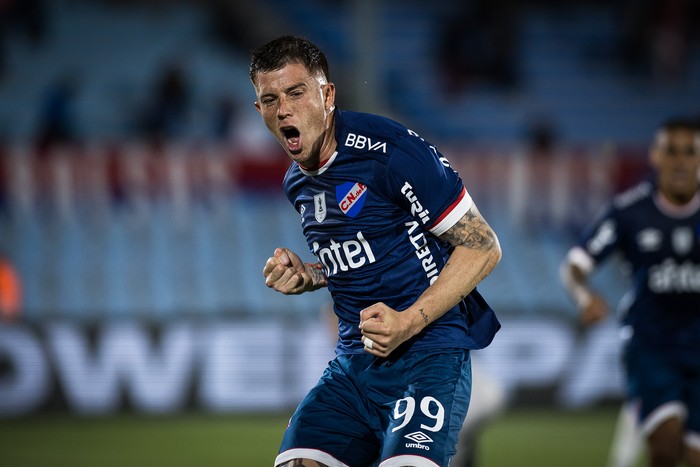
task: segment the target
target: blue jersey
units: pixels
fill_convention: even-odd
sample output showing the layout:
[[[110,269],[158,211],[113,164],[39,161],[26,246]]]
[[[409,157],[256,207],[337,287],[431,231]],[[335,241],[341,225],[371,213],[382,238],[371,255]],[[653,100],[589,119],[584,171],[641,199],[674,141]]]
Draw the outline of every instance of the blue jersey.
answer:
[[[592,259],[595,265],[613,252],[619,251],[628,265],[632,281],[630,294],[625,299],[623,322],[633,329],[633,342],[643,345],[658,348],[700,349],[700,195],[684,208],[676,212],[664,207],[653,184],[649,182],[644,182],[617,196],[604,214],[589,231],[584,233],[579,245]]]
[[[391,120],[374,115],[336,110],[335,119],[336,152],[321,168],[309,173],[293,162],[284,179],[285,193],[300,215],[304,234],[311,251],[323,265],[339,322],[338,354],[364,353],[359,327],[359,314],[361,310],[380,301],[399,311],[408,308],[438,276],[454,248],[437,238],[456,223],[470,209],[472,201],[458,175],[436,148],[405,127]],[[450,310],[404,345],[402,349],[482,348],[489,344],[500,325],[491,309],[475,289],[465,300]]]

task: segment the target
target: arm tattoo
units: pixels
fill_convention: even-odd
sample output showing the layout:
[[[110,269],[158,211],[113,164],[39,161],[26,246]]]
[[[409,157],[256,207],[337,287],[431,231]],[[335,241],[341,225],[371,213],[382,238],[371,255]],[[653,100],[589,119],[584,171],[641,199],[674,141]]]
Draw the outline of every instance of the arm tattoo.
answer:
[[[459,221],[440,237],[442,239],[454,246],[462,245],[468,248],[480,250],[489,250],[495,243],[495,239],[493,233],[490,228],[481,217],[472,207]]]
[[[425,323],[426,324],[430,323],[429,322],[429,317],[424,310],[423,308],[419,309],[419,312]]]
[[[305,263],[307,273],[311,276],[314,287],[322,287],[327,285],[327,283],[323,268],[323,266],[319,263]]]

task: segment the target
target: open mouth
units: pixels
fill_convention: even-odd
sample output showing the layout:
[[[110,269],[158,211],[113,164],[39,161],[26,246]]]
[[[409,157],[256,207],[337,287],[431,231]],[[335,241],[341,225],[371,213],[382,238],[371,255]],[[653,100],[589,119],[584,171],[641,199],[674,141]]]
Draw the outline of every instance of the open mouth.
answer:
[[[301,151],[301,142],[300,133],[298,129],[294,127],[290,126],[288,127],[280,128],[283,135],[288,149],[291,153],[295,153]]]

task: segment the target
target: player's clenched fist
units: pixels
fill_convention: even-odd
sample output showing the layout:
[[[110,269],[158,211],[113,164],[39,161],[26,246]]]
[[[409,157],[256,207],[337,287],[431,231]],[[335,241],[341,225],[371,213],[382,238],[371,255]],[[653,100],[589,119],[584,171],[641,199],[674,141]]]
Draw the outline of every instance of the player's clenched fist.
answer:
[[[380,302],[364,309],[360,313],[360,328],[362,335],[362,341],[365,347],[365,351],[374,355],[382,357],[386,357],[402,343],[412,336],[409,326],[410,320],[405,319],[406,316]]]
[[[603,320],[608,314],[608,305],[604,298],[596,294],[592,294],[587,304],[581,308],[580,317],[583,324],[590,325]]]
[[[327,284],[320,268],[316,265],[307,264],[303,263],[299,256],[287,248],[278,248],[274,250],[274,255],[267,260],[263,270],[266,285],[275,290],[285,294],[299,294],[308,291],[315,290]]]

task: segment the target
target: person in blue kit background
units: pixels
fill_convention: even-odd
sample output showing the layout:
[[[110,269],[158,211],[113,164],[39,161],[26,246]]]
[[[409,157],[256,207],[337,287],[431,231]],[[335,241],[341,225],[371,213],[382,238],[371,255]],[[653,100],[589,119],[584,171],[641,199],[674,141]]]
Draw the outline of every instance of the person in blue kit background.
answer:
[[[267,286],[284,294],[297,294],[328,287],[339,323],[336,356],[292,416],[274,465],[278,466],[446,466],[454,454],[457,437],[468,409],[471,381],[470,350],[487,347],[500,327],[497,317],[475,288],[498,264],[502,255],[496,234],[482,217],[458,175],[435,147],[399,123],[380,116],[340,110],[335,107],[336,86],[330,81],[326,57],[316,45],[302,37],[281,36],[251,53],[250,77],[257,97],[255,105],[268,128],[293,161],[283,181],[284,191],[301,218],[303,233],[317,262],[305,263],[297,253],[278,247],[262,269]]]
[[[688,119],[672,119],[660,125],[650,150],[650,161],[656,176],[618,195],[570,251],[562,265],[562,282],[578,306],[584,323],[590,324],[603,319],[609,312],[604,299],[589,286],[588,279],[598,265],[615,252],[620,252],[630,273],[631,289],[620,304],[628,398],[637,408],[640,431],[647,442],[649,466],[677,466],[684,462],[690,467],[700,467],[700,192],[698,178],[700,174],[700,130],[695,121]]]

